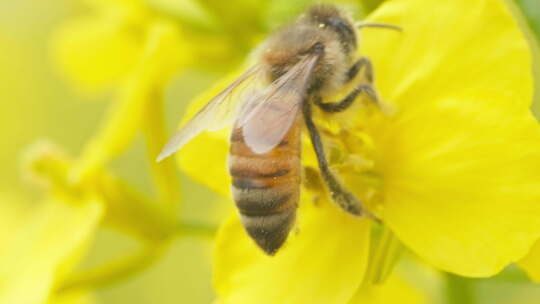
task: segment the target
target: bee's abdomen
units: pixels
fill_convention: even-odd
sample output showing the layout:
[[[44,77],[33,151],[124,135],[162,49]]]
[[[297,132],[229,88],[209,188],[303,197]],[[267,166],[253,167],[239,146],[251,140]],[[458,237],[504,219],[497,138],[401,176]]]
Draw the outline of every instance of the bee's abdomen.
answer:
[[[232,179],[232,191],[235,202],[240,214],[243,225],[248,233],[263,250],[269,254],[274,254],[284,243],[295,220],[299,196],[300,174],[300,159],[299,126],[293,126],[279,146],[264,154],[257,154],[251,151],[243,140],[240,129],[234,129],[231,141],[231,149],[229,163],[229,169]]]

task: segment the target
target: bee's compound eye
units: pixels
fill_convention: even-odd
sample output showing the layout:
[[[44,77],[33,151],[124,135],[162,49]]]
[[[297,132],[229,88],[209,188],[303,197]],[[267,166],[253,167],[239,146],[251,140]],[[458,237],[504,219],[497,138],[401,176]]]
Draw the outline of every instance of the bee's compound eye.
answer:
[[[349,50],[353,49],[356,44],[356,36],[353,27],[345,20],[339,17],[332,17],[328,19],[327,26],[338,34],[340,40],[346,49]]]
[[[349,28],[350,27],[346,21],[341,18],[337,17],[332,17],[328,19],[328,25],[338,31],[347,31]]]
[[[320,54],[321,53],[324,51],[324,47],[323,43],[319,42],[315,43],[311,48],[311,50],[312,52]]]

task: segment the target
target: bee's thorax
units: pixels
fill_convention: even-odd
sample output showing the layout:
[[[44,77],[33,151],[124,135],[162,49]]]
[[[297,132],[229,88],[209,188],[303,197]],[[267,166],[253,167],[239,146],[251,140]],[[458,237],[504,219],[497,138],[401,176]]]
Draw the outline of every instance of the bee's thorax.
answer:
[[[333,6],[319,5],[313,7],[293,24],[277,32],[264,43],[262,48],[261,61],[266,71],[266,81],[272,82],[284,74],[304,57],[320,51],[320,59],[315,67],[309,88],[318,91],[322,95],[333,92],[340,87],[344,81],[344,76],[352,61],[357,47],[357,40],[352,21],[342,12]]]

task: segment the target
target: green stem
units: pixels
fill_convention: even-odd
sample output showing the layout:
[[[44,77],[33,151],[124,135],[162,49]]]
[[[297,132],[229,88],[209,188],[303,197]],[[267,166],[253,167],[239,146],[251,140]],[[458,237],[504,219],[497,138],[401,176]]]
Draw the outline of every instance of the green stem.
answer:
[[[162,88],[156,88],[151,93],[149,97],[152,101],[147,103],[145,111],[145,116],[144,132],[146,140],[148,152],[149,162],[154,182],[158,190],[159,201],[164,204],[168,214],[175,218],[181,196],[179,187],[180,183],[175,170],[174,158],[168,158],[159,163],[156,162],[156,158],[165,144],[167,139],[165,128],[163,109],[163,99]]]
[[[362,298],[364,293],[369,293],[371,289],[375,288],[376,286],[384,283],[392,271],[401,254],[403,248],[400,242],[388,227],[383,226],[382,234],[376,246],[372,251],[367,270],[363,281],[359,286],[349,303],[357,303],[359,298]]]
[[[152,244],[135,254],[119,260],[76,274],[64,281],[62,285],[55,291],[61,293],[77,289],[92,289],[113,284],[126,279],[146,269],[150,266],[162,256],[169,242],[164,242],[156,244]]]
[[[129,278],[145,270],[156,262],[163,254],[172,239],[149,243],[145,248],[131,256],[88,270],[83,271],[75,274],[63,282],[63,284],[56,289],[56,293],[60,293],[76,289],[92,289],[117,283]],[[178,237],[189,236],[209,238],[214,236],[218,227],[197,223],[183,222],[177,225],[171,232],[172,236]]]
[[[471,304],[475,303],[476,296],[475,298],[474,280],[458,276],[451,274],[446,274],[446,286],[447,304]]]
[[[382,236],[370,262],[366,276],[367,283],[378,284],[383,284],[392,271],[402,251],[402,246],[400,242],[388,227],[384,227]]]
[[[209,238],[213,238],[217,231],[218,227],[210,225],[203,224],[195,222],[183,222],[176,226],[175,234],[179,236],[191,236]]]

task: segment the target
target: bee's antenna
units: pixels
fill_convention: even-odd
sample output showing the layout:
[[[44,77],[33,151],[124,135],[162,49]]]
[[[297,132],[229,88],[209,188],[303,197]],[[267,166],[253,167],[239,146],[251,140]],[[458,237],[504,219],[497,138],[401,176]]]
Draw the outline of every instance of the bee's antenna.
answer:
[[[355,25],[358,28],[366,27],[383,28],[395,30],[402,32],[404,30],[400,27],[395,25],[383,23],[364,22],[360,21],[361,22],[356,22]]]

